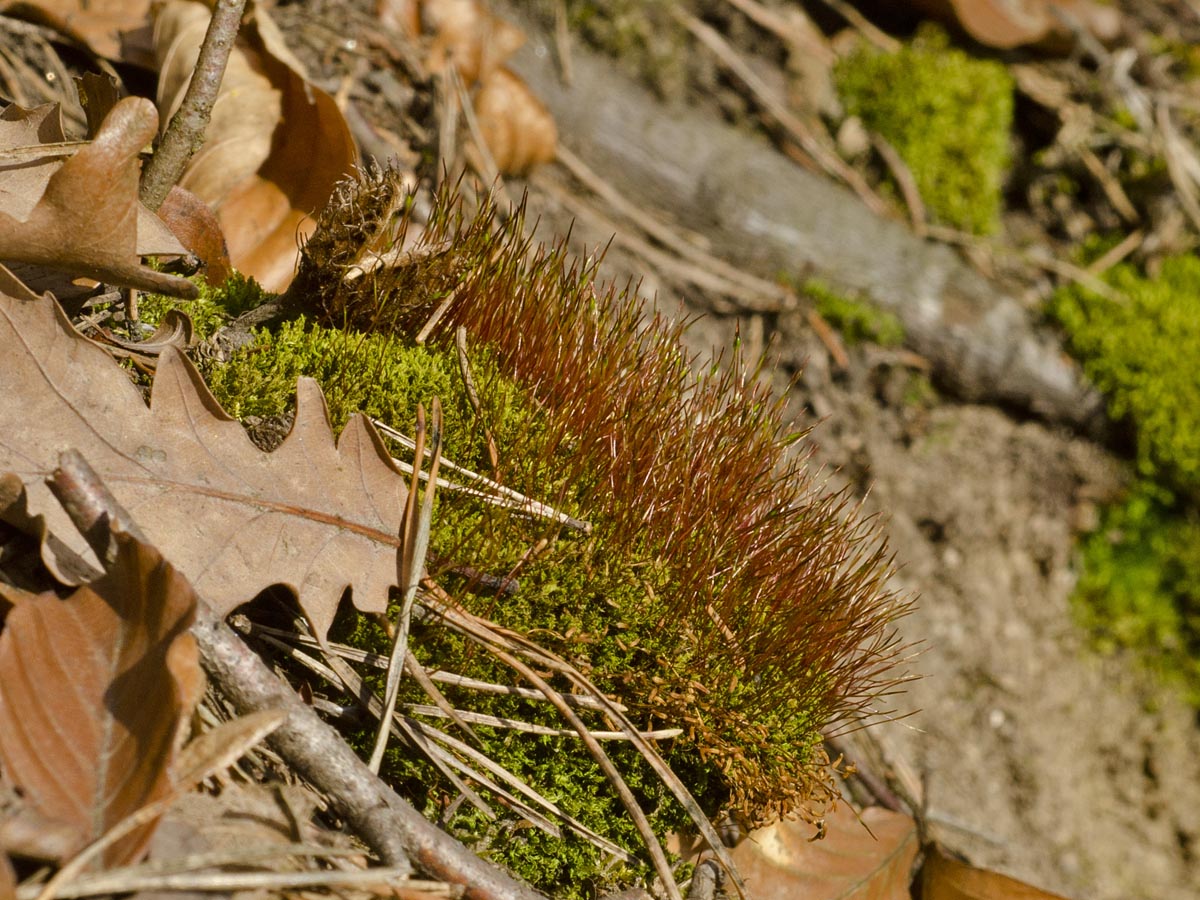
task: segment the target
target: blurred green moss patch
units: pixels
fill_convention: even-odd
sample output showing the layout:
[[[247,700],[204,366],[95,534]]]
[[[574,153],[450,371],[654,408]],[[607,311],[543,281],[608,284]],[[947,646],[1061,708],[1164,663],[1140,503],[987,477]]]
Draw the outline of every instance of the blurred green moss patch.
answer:
[[[1065,330],[1072,353],[1080,360],[1088,377],[1108,398],[1111,417],[1127,422],[1132,429],[1139,474],[1186,494],[1194,502],[1200,499],[1200,260],[1190,255],[1165,258],[1156,277],[1147,277],[1130,265],[1118,265],[1105,276],[1108,282],[1124,299],[1107,299],[1078,286],[1061,289],[1052,300],[1051,313]]]
[[[879,134],[895,148],[911,171],[920,194],[934,221],[971,233],[984,234],[995,232],[1001,207],[1003,182],[1010,162],[1010,133],[1013,117],[1013,82],[1003,64],[977,59],[949,45],[944,33],[935,28],[924,28],[913,42],[892,55],[865,47],[842,59],[835,68],[835,82],[848,114],[859,116],[868,130]]]
[[[1081,543],[1083,570],[1075,594],[1076,612],[1101,650],[1133,649],[1158,674],[1182,685],[1191,704],[1200,706],[1200,511],[1186,505],[1173,504],[1161,492],[1145,481],[1134,488],[1125,501],[1106,510],[1100,528]]]
[[[894,347],[902,345],[905,339],[905,331],[899,319],[890,312],[878,309],[866,301],[837,292],[820,280],[812,279],[803,284],[803,292],[812,299],[819,314],[841,333],[846,342],[852,345],[867,342],[886,347]]]
[[[1110,416],[1129,430],[1139,479],[1124,500],[1104,511],[1101,527],[1082,541],[1082,572],[1076,595],[1078,614],[1104,649],[1133,648],[1160,674],[1181,678],[1191,702],[1200,706],[1200,259],[1187,255],[1164,259],[1152,277],[1127,264],[1115,267],[1104,276],[1117,293],[1111,299],[1077,286],[1060,289],[1051,302],[1051,314],[1065,329],[1068,345],[1092,381],[1108,397]]]

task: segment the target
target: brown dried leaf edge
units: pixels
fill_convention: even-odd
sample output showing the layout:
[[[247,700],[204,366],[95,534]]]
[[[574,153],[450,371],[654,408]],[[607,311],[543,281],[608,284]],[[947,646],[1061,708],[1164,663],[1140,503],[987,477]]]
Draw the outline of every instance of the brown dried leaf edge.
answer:
[[[81,587],[65,600],[50,592],[21,601],[9,615],[0,638],[0,759],[7,775],[42,815],[74,826],[90,842],[121,820],[172,791],[171,770],[187,720],[204,690],[196,643],[188,631],[195,613],[196,597],[188,583],[155,549],[119,533],[117,562],[101,579]],[[107,848],[104,861],[110,867],[136,860],[146,847],[155,827],[152,821]]]
[[[355,605],[363,611],[385,611],[389,588],[397,582],[397,535],[408,488],[368,420],[352,418],[335,445],[322,393],[312,379],[299,380],[296,422],[286,441],[271,454],[254,447],[241,425],[222,410],[191,363],[174,348],[166,348],[160,359],[148,409],[137,388],[104,350],[76,332],[54,299],[22,300],[0,293],[0,448],[0,472],[15,472],[28,494],[28,517],[12,497],[0,496],[0,517],[22,528],[36,515],[46,564],[67,581],[71,555],[95,559],[42,482],[65,448],[78,448],[159,549],[218,613],[224,615],[270,584],[290,587],[319,635],[324,636],[345,590],[352,587]]]

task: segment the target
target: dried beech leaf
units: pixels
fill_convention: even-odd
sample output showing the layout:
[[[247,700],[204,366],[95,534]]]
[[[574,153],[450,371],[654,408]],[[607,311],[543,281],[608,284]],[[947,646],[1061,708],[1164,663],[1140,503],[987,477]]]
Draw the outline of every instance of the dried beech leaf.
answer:
[[[45,815],[37,810],[4,779],[0,777],[0,859],[6,854],[11,857],[38,860],[58,864],[73,856],[86,845],[87,837],[80,827]]]
[[[324,207],[337,181],[352,172],[358,153],[346,122],[331,97],[307,81],[300,64],[287,49],[275,25],[258,8],[243,28],[231,55],[201,150],[193,158],[179,183],[215,209],[233,265],[273,291],[282,291],[291,281],[298,260],[298,243],[316,227],[311,216]],[[157,14],[154,34],[156,59],[160,74],[157,100],[165,122],[182,101],[210,17],[207,5],[190,0],[171,0]]]
[[[420,12],[418,0],[378,0],[376,7],[376,13],[383,25],[409,37],[417,37],[420,33]]]
[[[118,535],[118,559],[109,572],[99,580],[79,588],[65,601],[50,592],[13,610],[0,637],[0,760],[13,783],[40,813],[78,826],[93,841],[123,818],[171,792],[171,767],[187,720],[203,692],[204,680],[194,639],[187,633],[195,613],[195,595],[185,579],[152,548],[126,535]],[[147,845],[153,829],[151,825],[114,844],[104,856],[108,866],[134,861]]]
[[[1017,4],[1010,0],[922,0],[919,4],[929,12],[947,20],[955,20],[975,39],[984,44],[1003,49],[1032,44],[1074,47],[1074,39],[1070,23],[1076,22],[1103,42],[1110,42],[1119,35],[1122,24],[1122,15],[1114,6],[1089,0],[1025,0]]]
[[[503,66],[491,73],[481,84],[473,103],[482,136],[500,172],[513,175],[523,174],[535,165],[552,161],[556,154],[557,129],[552,115],[520,77]]]
[[[185,254],[184,250],[161,222],[138,202],[139,153],[155,135],[158,117],[152,104],[141,98],[127,98],[116,105],[105,119],[95,140],[65,160],[38,161],[33,165],[12,167],[0,172],[0,259],[39,265],[106,282],[185,297],[195,297],[197,288],[185,279],[158,272],[141,265],[139,254]],[[60,140],[52,109],[28,111],[11,107],[1,114],[0,149],[46,142],[44,136]]]
[[[194,194],[175,184],[168,193],[157,214],[186,249],[201,262],[205,277],[210,284],[217,285],[223,284],[231,276],[232,268],[224,235],[216,215],[208,205]]]
[[[0,1],[0,11],[38,20],[87,46],[99,56],[131,63],[148,68],[151,55],[149,44],[149,14],[152,0],[14,0]]]
[[[150,406],[105,351],[77,333],[53,300],[22,301],[0,295],[0,390],[9,401],[0,405],[0,472],[14,471],[26,486],[29,515],[44,515],[49,534],[42,545],[45,562],[59,575],[64,559],[48,538],[57,537],[69,552],[94,559],[41,482],[64,448],[77,447],[150,538],[212,606],[224,614],[273,583],[291,588],[319,634],[324,635],[345,589],[352,586],[356,605],[365,611],[385,611],[388,590],[396,581],[397,534],[408,487],[370,424],[360,415],[351,420],[335,446],[320,388],[308,378],[299,383],[296,422],[284,443],[271,454],[254,447],[240,424],[222,411],[187,358],[170,348],[160,356]],[[9,521],[17,511],[0,512]]]
[[[938,846],[934,845],[927,848],[921,876],[922,900],[1066,900],[1062,895],[1046,892],[1014,879],[992,871],[977,868],[949,857]]]
[[[519,28],[492,14],[481,0],[423,0],[421,7],[422,30],[435,36],[426,61],[429,72],[440,73],[451,67],[456,68],[463,81],[468,87],[483,81],[525,43],[526,36]]]
[[[912,864],[918,849],[916,826],[910,817],[875,806],[864,810],[860,823],[850,808],[844,804],[825,816],[826,832],[824,839],[812,841],[813,827],[797,821],[784,821],[752,833],[731,855],[756,900],[908,900]]]

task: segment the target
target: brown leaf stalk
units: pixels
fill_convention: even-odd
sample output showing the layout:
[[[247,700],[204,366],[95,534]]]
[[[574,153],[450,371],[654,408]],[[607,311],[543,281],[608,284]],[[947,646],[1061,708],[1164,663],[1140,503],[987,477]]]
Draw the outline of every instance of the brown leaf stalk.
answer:
[[[402,868],[414,864],[435,877],[464,886],[467,900],[539,900],[540,895],[480,858],[426,820],[370,771],[336,732],[271,671],[201,598],[192,630],[200,649],[202,662],[210,678],[242,714],[273,708],[287,712],[287,721],[268,739],[272,747],[303,777],[329,796],[349,824],[387,866]],[[109,558],[114,527],[139,538],[139,529],[77,451],[66,452],[51,480],[52,489],[101,559]]]
[[[143,171],[140,192],[141,201],[153,211],[157,211],[171,189],[179,180],[190,159],[200,148],[231,52],[239,30],[246,0],[217,0],[184,100],[168,126],[153,156]]]

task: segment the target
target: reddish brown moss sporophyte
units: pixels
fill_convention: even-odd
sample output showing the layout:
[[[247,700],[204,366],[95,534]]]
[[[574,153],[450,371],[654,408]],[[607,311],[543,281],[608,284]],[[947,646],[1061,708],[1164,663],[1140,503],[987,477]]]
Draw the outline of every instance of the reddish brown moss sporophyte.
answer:
[[[542,523],[527,534],[522,555],[502,551],[504,523],[474,523],[461,537],[461,550],[501,556],[459,560],[490,572],[519,568],[533,598],[551,598],[549,612],[528,601],[457,595],[464,604],[518,630],[536,629],[536,639],[577,662],[648,721],[685,727],[684,743],[721,773],[725,803],[750,825],[768,821],[829,795],[819,745],[821,729],[848,727],[871,715],[899,679],[893,669],[898,649],[892,624],[909,606],[886,588],[891,562],[872,522],[863,520],[844,495],[825,491],[806,470],[806,456],[782,427],[781,406],[736,364],[717,367],[697,379],[680,343],[680,327],[647,315],[625,295],[594,285],[595,270],[556,248],[537,246],[525,235],[520,209],[501,222],[492,205],[468,216],[461,204],[440,196],[424,229],[410,221],[409,202],[392,174],[381,173],[342,186],[306,249],[298,278],[289,292],[328,325],[412,337],[440,306],[446,308],[428,340],[448,347],[458,325],[539,411],[536,435],[511,435],[497,476],[512,488],[561,506],[595,526],[591,537],[570,536]],[[548,554],[572,558],[580,577],[569,585],[538,583],[539,571],[561,582],[561,567],[542,566],[528,553],[538,536],[551,542]],[[588,587],[610,582],[616,572],[622,583],[619,602]],[[396,263],[366,272],[373,255]]]

